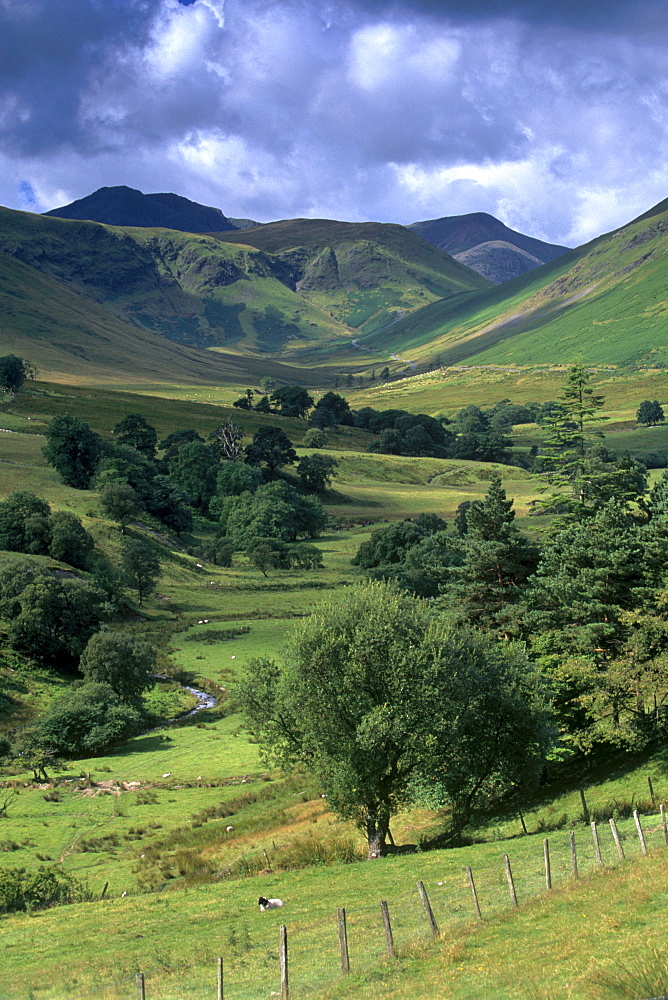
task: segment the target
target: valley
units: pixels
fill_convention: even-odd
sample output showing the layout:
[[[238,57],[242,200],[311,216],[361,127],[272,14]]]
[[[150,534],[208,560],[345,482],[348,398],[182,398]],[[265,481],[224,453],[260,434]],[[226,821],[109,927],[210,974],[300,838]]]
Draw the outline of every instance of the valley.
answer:
[[[668,798],[665,751],[666,656],[664,499],[668,425],[638,422],[640,403],[668,404],[664,341],[666,204],[609,234],[496,285],[420,236],[417,227],[302,219],[206,233],[0,212],[1,350],[36,365],[36,376],[0,396],[0,745],[0,934],[4,942],[2,1000],[130,997],[143,971],[151,1000],[215,995],[216,958],[224,956],[227,997],[243,999],[278,992],[278,927],[285,922],[291,934],[292,996],[349,997],[589,997],[613,972],[616,950],[644,970],[660,946],[667,844],[658,809]],[[337,807],[339,787],[317,763],[287,766],[247,714],[242,679],[265,678],[266,660],[289,663],[308,623],[370,583],[391,588],[479,642],[484,656],[516,657],[545,681],[546,747],[539,781],[518,780],[517,760],[485,775],[463,827],[457,829],[459,802],[439,770],[440,798],[419,784],[396,796],[385,856],[367,861],[370,843],[354,811]],[[77,588],[99,617],[100,634],[127,635],[155,652],[150,681],[132,703],[145,722],[87,750],[50,752],[42,729],[56,705],[73,710],[84,681],[86,629],[57,656],[20,637],[39,588]],[[11,880],[55,870],[75,888],[60,906],[10,905]],[[51,438],[68,425],[97,448],[84,485],[68,483]],[[89,560],[69,561],[53,534],[65,515],[90,537]],[[144,594],[128,568],[126,553],[136,542],[158,562]],[[339,976],[336,908],[348,910],[352,976]],[[387,959],[378,904],[389,900],[398,957]],[[441,933],[432,943],[414,884],[424,881]],[[37,498],[49,511],[24,508],[11,531],[7,504],[15,494]],[[475,566],[488,542],[509,547],[491,556],[497,590]],[[193,703],[183,685],[210,692],[217,705],[184,718]],[[255,450],[278,428],[295,456]],[[509,853],[521,904],[510,909],[503,857]],[[466,866],[476,875],[484,919],[476,922]],[[544,837],[552,849],[554,889],[545,889]],[[258,896],[282,898],[284,909],[259,914]],[[627,858],[622,865],[607,824],[618,824]],[[645,825],[649,855],[638,844],[633,809]],[[573,877],[569,831],[579,844],[579,879]],[[596,860],[590,821],[599,823],[603,864]],[[240,450],[232,462],[220,449],[231,433]],[[488,538],[475,519],[496,517]],[[417,847],[415,854],[393,853],[392,845]]]

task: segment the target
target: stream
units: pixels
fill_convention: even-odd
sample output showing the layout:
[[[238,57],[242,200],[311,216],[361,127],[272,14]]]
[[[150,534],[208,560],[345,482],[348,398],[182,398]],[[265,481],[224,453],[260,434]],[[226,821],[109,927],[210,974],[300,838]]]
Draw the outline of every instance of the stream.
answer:
[[[196,697],[197,702],[196,706],[190,710],[179,714],[173,721],[190,717],[203,710],[215,707],[219,700],[214,696],[192,686],[180,684],[181,689]],[[152,674],[151,676],[158,680],[173,682],[173,678],[158,674]]]

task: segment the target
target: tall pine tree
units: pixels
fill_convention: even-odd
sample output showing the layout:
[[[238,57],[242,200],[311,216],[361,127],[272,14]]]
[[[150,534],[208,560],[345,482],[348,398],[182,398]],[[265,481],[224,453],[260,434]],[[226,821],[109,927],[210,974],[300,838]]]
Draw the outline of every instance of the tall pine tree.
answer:
[[[458,608],[469,622],[488,631],[498,632],[506,639],[515,631],[516,605],[521,602],[528,577],[535,571],[539,556],[538,548],[522,534],[514,523],[515,513],[512,500],[508,500],[500,475],[494,474],[483,502],[470,505],[466,513],[467,531],[462,540],[463,565],[451,569],[453,579],[445,593],[445,600]]]

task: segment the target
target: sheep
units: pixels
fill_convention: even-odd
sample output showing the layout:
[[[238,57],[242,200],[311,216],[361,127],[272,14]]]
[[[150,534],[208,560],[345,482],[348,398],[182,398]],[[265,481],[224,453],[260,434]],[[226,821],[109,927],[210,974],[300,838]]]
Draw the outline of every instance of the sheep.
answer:
[[[258,902],[261,911],[263,912],[267,910],[283,907],[284,904],[282,900],[276,898],[268,899],[264,897],[259,897]]]

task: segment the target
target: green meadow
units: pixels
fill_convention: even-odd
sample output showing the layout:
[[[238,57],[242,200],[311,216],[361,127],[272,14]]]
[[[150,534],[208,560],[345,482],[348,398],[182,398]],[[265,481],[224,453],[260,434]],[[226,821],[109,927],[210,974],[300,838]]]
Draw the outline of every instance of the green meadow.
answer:
[[[500,471],[524,530],[539,532],[545,520],[529,516],[530,502],[545,494],[545,484],[521,468],[451,460],[378,455],[365,451],[369,435],[344,427],[330,437],[325,451],[339,462],[333,482],[323,499],[332,522],[316,544],[324,556],[322,569],[271,571],[266,577],[240,553],[226,569],[189,553],[178,537],[140,520],[128,527],[130,536],[150,537],[160,545],[163,575],[142,608],[130,602],[130,620],[160,647],[160,668],[181,683],[215,694],[217,705],[188,718],[167,719],[100,756],[64,762],[41,784],[13,768],[4,775],[0,796],[16,790],[0,823],[0,864],[8,869],[58,863],[66,872],[88,881],[91,902],[1,917],[2,1000],[46,1000],[135,997],[135,973],[145,972],[150,1000],[215,996],[216,958],[224,956],[229,998],[269,997],[278,990],[278,926],[289,927],[293,996],[500,998],[586,997],[597,975],[605,974],[618,947],[639,964],[658,946],[667,859],[656,806],[668,796],[666,755],[610,758],[600,770],[572,774],[555,766],[548,785],[523,804],[523,824],[515,808],[477,816],[468,846],[362,862],[364,840],[352,825],[337,818],[306,774],[281,775],[266,761],[235,710],[234,683],[255,657],[279,657],[293,626],[320,602],[364,577],[349,561],[374,528],[425,511],[451,519],[461,501],[484,497],[492,473]],[[96,491],[75,491],[63,485],[41,455],[44,427],[54,415],[73,412],[106,437],[123,413],[140,412],[163,436],[180,427],[193,427],[205,437],[228,416],[241,423],[249,437],[265,418],[228,406],[245,385],[215,389],[157,385],[135,393],[39,382],[1,404],[0,498],[22,488],[44,497],[54,509],[75,512],[110,559],[118,559],[120,529],[104,517]],[[434,372],[346,393],[352,404],[453,416],[463,405],[554,399],[563,383],[564,369],[508,371],[481,368]],[[668,375],[660,371],[597,371],[594,384],[606,397],[604,429],[610,446],[640,453],[668,448],[667,429],[637,427],[633,417],[642,398],[668,400]],[[9,663],[0,669],[12,706],[0,718],[2,729],[28,720],[73,678]],[[400,813],[391,825],[397,843],[418,843],[442,830],[443,817],[437,810],[415,809]],[[352,976],[340,978],[335,913],[342,905],[348,912]],[[432,944],[414,884],[421,878],[428,890],[443,937]],[[378,907],[381,898],[389,902],[399,957],[387,960]],[[592,815],[598,815],[604,866],[596,864],[589,827],[582,817],[581,786]],[[651,854],[641,859],[631,809],[640,808]],[[510,909],[503,854],[510,855],[521,908]],[[483,920],[476,921],[465,871],[470,864],[478,886]],[[280,420],[302,455],[306,421]],[[620,864],[607,824],[616,815],[628,861]],[[546,891],[542,842],[549,837],[555,889]],[[258,895],[279,896],[287,905],[279,912],[258,913]],[[519,447],[527,448],[543,431],[531,424],[515,429]],[[568,833],[576,831],[581,879],[573,880]],[[193,535],[198,541],[210,530],[198,524]],[[516,951],[528,958],[518,973]],[[569,945],[570,932],[587,946]],[[150,696],[161,701],[159,683]]]

